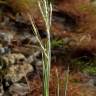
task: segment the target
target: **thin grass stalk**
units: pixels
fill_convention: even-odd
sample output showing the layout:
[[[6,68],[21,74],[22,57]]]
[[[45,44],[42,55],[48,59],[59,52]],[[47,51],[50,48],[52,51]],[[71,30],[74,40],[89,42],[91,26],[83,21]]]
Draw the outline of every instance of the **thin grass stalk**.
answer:
[[[31,15],[29,15],[29,18],[31,22],[34,32],[35,35],[37,40],[38,40],[38,42],[42,50],[43,57],[42,55],[43,59],[42,57],[43,65],[43,95],[46,96],[50,96],[48,95],[49,93],[49,83],[48,85],[49,81],[49,64],[50,60],[48,59],[50,59],[49,54],[48,50],[49,51],[48,49],[50,48],[45,47],[37,34],[38,34],[38,32],[32,20]]]
[[[43,69],[44,67],[43,72],[43,90],[44,88],[43,92],[44,90],[43,95],[45,96],[49,96],[49,84],[50,72],[51,58],[51,45],[50,41],[51,43],[50,36],[50,28],[51,24],[50,26],[51,22],[50,24],[51,20],[50,21],[51,17],[50,17],[52,13],[52,9],[51,11],[52,8],[50,7],[51,3],[50,6],[47,0],[42,0],[41,3],[39,1],[39,7],[42,14],[43,18],[45,22],[45,24],[47,35],[47,44],[45,46],[47,47],[45,47],[47,55],[48,55],[48,59],[46,58],[44,54],[43,55],[44,62],[43,63]]]
[[[49,63],[49,58],[48,60],[44,54],[42,54],[43,56],[43,96],[49,96],[49,79],[50,73],[50,69],[49,66],[50,68]],[[47,45],[45,48],[47,49]],[[48,50],[47,51],[48,53]]]
[[[48,56],[46,52],[46,50],[43,45],[42,41],[39,35],[38,36],[39,33],[36,27],[30,14],[27,14],[31,23],[32,27],[34,31],[35,36],[41,48],[43,53],[44,53],[47,58],[48,58]]]
[[[68,68],[66,72],[66,79],[64,83],[65,83],[64,86],[64,96],[67,96],[68,85],[69,79],[69,65]]]
[[[47,40],[46,44],[43,44],[38,34],[39,34],[37,29],[32,18],[30,14],[28,14],[28,16],[32,25],[33,31],[34,29],[34,33],[36,37],[36,39],[37,39],[40,46],[42,50],[42,56],[43,70],[43,96],[49,96],[49,84],[50,74],[51,60],[51,46],[50,31],[51,24],[52,12],[52,7],[51,2],[50,4],[48,0],[40,0],[38,3],[39,8],[42,14],[43,20],[44,20],[47,34]]]
[[[56,72],[57,84],[57,91],[56,89],[57,96],[61,95],[60,94],[60,81],[58,69],[56,67]]]

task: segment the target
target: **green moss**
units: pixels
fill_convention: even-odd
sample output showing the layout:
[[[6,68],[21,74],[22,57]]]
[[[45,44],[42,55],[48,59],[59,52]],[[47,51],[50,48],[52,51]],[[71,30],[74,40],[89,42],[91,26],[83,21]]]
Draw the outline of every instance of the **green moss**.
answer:
[[[52,48],[59,47],[63,46],[64,44],[63,40],[62,39],[60,40],[55,39],[51,41],[51,44]]]
[[[95,71],[96,67],[96,57],[94,57],[96,56],[92,57],[83,56],[78,58],[72,59],[71,60],[71,65],[74,69],[75,70],[83,71],[86,72],[84,71],[88,72],[89,70],[89,72],[93,71],[93,74],[96,70]]]
[[[84,72],[89,74],[92,75],[96,75],[96,66],[94,67],[89,66],[83,69]]]

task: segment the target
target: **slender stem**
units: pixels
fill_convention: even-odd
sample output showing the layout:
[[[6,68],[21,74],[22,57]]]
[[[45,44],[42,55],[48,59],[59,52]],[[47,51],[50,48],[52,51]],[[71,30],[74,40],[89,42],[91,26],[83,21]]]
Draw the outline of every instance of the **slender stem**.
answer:
[[[32,18],[30,14],[28,14],[28,16],[31,22],[31,24],[33,27],[35,34],[36,38],[42,49],[42,50],[48,59],[48,57],[46,53],[46,51],[43,45],[41,40],[40,39],[38,35],[39,32],[37,31],[34,23],[33,22]]]
[[[66,73],[66,78],[65,87],[64,96],[67,96],[67,92],[69,79],[69,65]]]
[[[61,95],[60,94],[60,86],[59,73],[57,68],[56,67],[56,71],[57,83],[57,91],[56,89],[57,93],[57,96]]]
[[[40,0],[38,3],[39,8],[42,14],[43,20],[44,20],[47,34],[47,43],[44,45],[41,40],[39,36],[38,30],[37,29],[32,18],[30,14],[28,14],[29,19],[32,25],[33,31],[34,29],[34,33],[36,37],[36,39],[37,39],[40,46],[42,50],[42,56],[43,70],[43,96],[49,96],[49,83],[50,75],[51,61],[51,41],[50,32],[51,22],[52,16],[51,18],[52,14],[52,8],[51,4],[48,3],[48,0]]]

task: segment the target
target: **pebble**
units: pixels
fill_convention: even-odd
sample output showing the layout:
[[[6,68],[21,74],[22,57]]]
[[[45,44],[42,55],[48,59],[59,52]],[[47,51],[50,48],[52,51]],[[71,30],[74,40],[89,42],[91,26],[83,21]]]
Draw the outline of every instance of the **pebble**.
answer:
[[[2,47],[1,46],[0,51],[1,56],[2,54],[6,54],[10,52],[11,52],[10,48],[6,47]]]
[[[29,89],[27,85],[27,84],[20,83],[22,84],[18,83],[14,83],[10,88],[9,91],[12,95],[13,96],[19,96],[17,95],[22,96],[26,96],[26,95],[29,91]]]
[[[34,69],[33,68],[30,64],[24,64],[20,65],[13,65],[7,70],[9,70],[6,75],[5,77],[7,78],[11,78],[12,82],[17,82],[27,75],[29,72],[33,72]]]
[[[3,69],[5,73],[3,73],[5,81],[3,80],[4,82],[3,83],[9,88],[6,90],[4,90],[4,85],[2,85],[2,88],[1,87],[0,85],[0,96],[10,96],[10,93],[13,96],[26,96],[26,95],[29,91],[29,89],[27,85],[28,84],[24,84],[26,83],[22,81],[23,78],[26,81],[25,77],[28,76],[28,72],[29,73],[33,74],[34,72],[33,71],[35,70],[34,65],[31,64],[35,61],[36,61],[36,64],[35,65],[38,71],[41,71],[42,70],[41,65],[42,67],[42,62],[38,59],[37,58],[40,53],[41,53],[41,49],[39,48],[37,44],[38,44],[38,40],[37,42],[36,37],[31,34],[27,32],[23,32],[23,35],[21,32],[20,34],[18,33],[10,34],[13,32],[0,32],[0,62],[4,61],[3,62],[0,66],[0,70],[3,71]],[[12,40],[14,41],[14,40],[19,41],[16,43],[21,43],[16,45],[16,46],[11,46],[13,47],[9,48],[9,45],[12,45]],[[22,44],[22,40],[27,40],[24,38],[28,38],[29,41],[31,41],[26,43],[26,42]],[[9,77],[12,84],[10,85],[7,81],[6,83],[7,78],[9,81]],[[17,21],[20,19],[18,16]],[[21,84],[19,81],[21,80]],[[16,48],[17,50],[17,51],[15,50]],[[1,93],[1,88],[2,90],[2,91]],[[13,44],[14,45],[14,42]],[[18,82],[20,83],[17,83]]]
[[[0,85],[0,96],[3,96],[4,92],[3,87],[4,86]]]
[[[32,55],[28,57],[26,62],[30,63],[31,64],[34,60],[34,56]]]

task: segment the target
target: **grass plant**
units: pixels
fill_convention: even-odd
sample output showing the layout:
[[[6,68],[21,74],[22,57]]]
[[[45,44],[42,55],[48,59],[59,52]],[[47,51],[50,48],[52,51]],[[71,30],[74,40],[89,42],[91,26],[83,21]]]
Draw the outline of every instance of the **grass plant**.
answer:
[[[39,44],[42,51],[42,55],[43,71],[43,82],[42,80],[43,86],[43,96],[49,96],[49,83],[50,77],[51,61],[51,46],[50,31],[51,27],[52,13],[52,5],[50,1],[46,0],[40,0],[39,2],[38,0],[38,5],[44,21],[47,34],[47,38],[46,43],[43,43],[38,31],[38,29],[35,24],[35,22],[31,15],[32,14],[28,14],[28,16],[32,25],[32,27],[34,31],[35,36]],[[69,76],[69,68],[68,66],[68,70],[67,70],[65,78],[67,80],[64,80],[64,96],[67,96],[68,80]],[[60,79],[58,72],[58,70],[56,70],[57,76],[57,96],[60,96],[60,83],[59,79]]]
[[[51,47],[50,32],[51,25],[52,13],[52,5],[50,1],[46,0],[40,0],[39,2],[38,0],[38,5],[42,15],[44,21],[47,34],[47,39],[46,44],[43,43],[41,39],[37,28],[35,24],[34,20],[29,13],[28,16],[32,25],[33,31],[34,29],[34,35],[35,33],[36,39],[37,39],[39,44],[42,51],[42,56],[43,70],[43,96],[49,96],[49,83],[50,75],[51,61]]]

